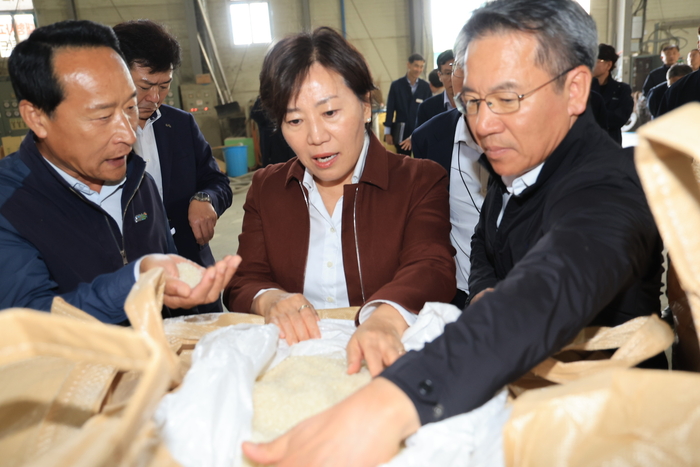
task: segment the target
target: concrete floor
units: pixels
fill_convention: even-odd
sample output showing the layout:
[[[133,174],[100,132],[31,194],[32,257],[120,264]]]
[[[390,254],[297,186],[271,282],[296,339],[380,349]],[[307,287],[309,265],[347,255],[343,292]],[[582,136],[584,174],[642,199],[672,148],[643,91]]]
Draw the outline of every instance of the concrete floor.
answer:
[[[219,218],[215,230],[215,234],[213,238],[209,243],[216,261],[228,254],[236,254],[238,247],[238,236],[241,232],[242,228],[243,212],[243,206],[252,178],[253,172],[240,177],[230,178],[232,191],[234,192],[232,206]]]

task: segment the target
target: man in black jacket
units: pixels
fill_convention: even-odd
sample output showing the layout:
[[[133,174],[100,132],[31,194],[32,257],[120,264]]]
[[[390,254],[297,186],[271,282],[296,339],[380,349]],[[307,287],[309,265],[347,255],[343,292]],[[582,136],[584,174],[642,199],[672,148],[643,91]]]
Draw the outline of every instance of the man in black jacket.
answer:
[[[661,241],[635,170],[631,150],[620,149],[597,124],[586,107],[597,49],[595,21],[575,2],[568,0],[496,0],[475,11],[459,35],[466,43],[465,82],[456,104],[465,114],[476,141],[485,153],[483,161],[493,173],[472,243],[470,293],[477,294],[456,322],[445,326],[444,333],[419,351],[406,353],[367,386],[330,409],[296,427],[274,442],[261,446],[244,444],[244,450],[253,460],[288,465],[334,465],[333,459],[342,459],[344,465],[375,465],[385,461],[398,450],[400,442],[423,425],[472,410],[491,399],[504,385],[515,380],[560,349],[588,324],[616,325],[641,315],[660,312]]]
[[[616,81],[612,76],[612,72],[615,68],[618,56],[615,50],[611,45],[603,44],[599,44],[598,58],[593,70],[593,76],[598,82],[598,90],[602,96],[605,103],[607,126],[607,130],[609,134],[614,141],[621,145],[622,141],[621,129],[627,122],[634,108],[634,103],[630,86],[626,83]]]

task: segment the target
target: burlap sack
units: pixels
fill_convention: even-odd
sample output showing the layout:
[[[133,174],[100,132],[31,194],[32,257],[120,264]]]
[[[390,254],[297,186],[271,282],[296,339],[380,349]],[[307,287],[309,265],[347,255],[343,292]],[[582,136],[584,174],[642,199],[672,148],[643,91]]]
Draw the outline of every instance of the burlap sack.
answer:
[[[700,466],[700,376],[694,373],[628,369],[613,369],[566,384],[527,392],[514,401],[511,418],[503,429],[506,465],[524,467],[613,465],[618,466]],[[640,140],[635,155],[638,172],[660,232],[676,268],[679,280],[688,297],[696,330],[700,321],[700,237],[697,233],[700,228],[700,186],[696,180],[694,166],[700,159],[700,104],[689,104],[641,128],[638,132]]]

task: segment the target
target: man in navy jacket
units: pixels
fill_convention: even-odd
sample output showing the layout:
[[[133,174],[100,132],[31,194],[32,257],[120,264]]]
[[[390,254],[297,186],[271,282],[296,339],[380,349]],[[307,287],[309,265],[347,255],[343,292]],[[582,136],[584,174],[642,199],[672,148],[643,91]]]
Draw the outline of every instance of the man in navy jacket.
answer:
[[[123,307],[125,299],[140,273],[159,266],[166,270],[165,304],[170,307],[190,307],[209,302],[216,298],[233,273],[239,259],[230,257],[203,273],[202,283],[192,289],[178,279],[177,263],[187,261],[177,255],[165,255],[175,251],[163,207],[152,179],[145,171],[145,162],[130,150],[135,138],[133,127],[136,121],[136,93],[111,28],[87,21],[66,21],[37,29],[13,50],[8,66],[22,118],[30,129],[18,152],[0,160],[0,308],[25,307],[48,311],[56,295],[104,322],[119,323],[126,319]]]
[[[139,121],[135,151],[147,161],[147,170],[154,178],[162,197],[179,254],[203,266],[211,266],[215,261],[208,243],[213,236],[218,217],[231,205],[232,195],[228,177],[220,171],[209,146],[205,140],[191,114],[162,104],[169,92],[173,71],[180,65],[180,46],[176,39],[160,25],[149,20],[136,20],[118,24],[114,28],[137,90]],[[223,311],[219,300],[209,305],[187,312],[183,311],[175,314]]]
[[[432,96],[429,84],[419,77],[423,70],[426,61],[420,54],[413,54],[408,59],[406,75],[392,82],[387,101],[385,125],[385,140],[387,144],[396,146],[397,153],[411,155],[411,142],[410,137],[415,127],[418,106]],[[399,131],[398,126],[403,122],[403,131]]]
[[[416,129],[435,116],[439,114],[455,108],[453,97],[452,72],[454,60],[454,55],[452,50],[446,50],[437,57],[438,75],[444,87],[444,91],[429,98],[419,105],[417,112],[416,123],[415,127]]]
[[[449,190],[451,231],[451,241],[456,251],[455,261],[456,265],[457,290],[451,303],[461,309],[465,306],[469,292],[471,241],[486,191],[489,175],[488,171],[478,163],[483,151],[474,141],[467,126],[465,117],[456,108],[437,115],[416,129],[412,136],[413,157],[430,159],[438,163],[447,171],[450,182]],[[459,60],[454,60],[454,69],[451,75],[450,89],[461,90],[464,77],[463,70],[463,62],[464,50],[456,50]]]

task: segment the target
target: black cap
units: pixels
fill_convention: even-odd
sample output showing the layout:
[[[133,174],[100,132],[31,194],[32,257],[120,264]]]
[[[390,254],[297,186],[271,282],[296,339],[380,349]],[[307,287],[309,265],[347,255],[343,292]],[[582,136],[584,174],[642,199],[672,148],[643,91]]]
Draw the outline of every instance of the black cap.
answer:
[[[599,44],[598,59],[607,61],[611,61],[614,65],[618,59],[618,56],[613,46],[606,44]]]

